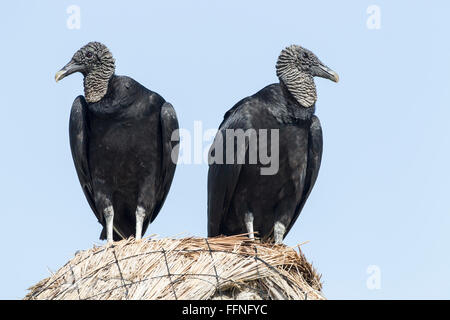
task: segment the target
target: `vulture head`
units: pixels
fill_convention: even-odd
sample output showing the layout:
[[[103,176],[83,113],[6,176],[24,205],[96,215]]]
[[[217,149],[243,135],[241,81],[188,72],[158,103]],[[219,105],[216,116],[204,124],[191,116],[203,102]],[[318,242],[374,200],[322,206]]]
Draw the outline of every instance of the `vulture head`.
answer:
[[[310,107],[314,105],[317,99],[316,89],[313,77],[321,77],[337,82],[340,80],[338,74],[329,68],[318,59],[316,55],[309,50],[297,45],[291,45],[283,50],[280,54],[276,66],[277,75],[282,83],[286,86],[288,90],[303,107]]]
[[[84,77],[84,85],[85,97],[88,102],[97,102],[103,98],[107,91],[110,78],[114,75],[115,69],[115,61],[110,51],[104,44],[97,42],[90,42],[75,52],[75,53],[70,61],[59,71],[55,75],[55,79],[57,82],[67,76],[76,72],[82,73]]]

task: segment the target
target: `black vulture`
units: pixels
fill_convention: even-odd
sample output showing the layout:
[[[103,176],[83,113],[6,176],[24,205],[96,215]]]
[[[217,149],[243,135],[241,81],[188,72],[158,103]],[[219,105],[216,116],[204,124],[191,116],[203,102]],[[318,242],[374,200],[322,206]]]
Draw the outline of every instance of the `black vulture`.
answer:
[[[78,96],[73,103],[70,116],[69,129],[71,151],[79,181],[90,206],[103,228],[99,239],[107,239],[108,243],[135,235],[136,239],[141,239],[148,226],[157,216],[168,194],[175,171],[178,154],[178,121],[174,108],[157,93],[151,91],[129,77],[115,75],[115,60],[106,46],[98,42],[90,42],[77,51],[69,63],[56,73],[54,80],[58,81],[72,73],[79,72],[84,75],[84,96]]]
[[[316,89],[313,77],[318,76],[338,82],[338,75],[326,66],[310,51],[298,45],[292,45],[281,51],[276,66],[276,72],[280,82],[269,85],[253,95],[242,100],[230,109],[225,115],[210,151],[210,160],[208,176],[208,236],[229,235],[247,233],[253,239],[253,232],[257,232],[262,241],[281,243],[297,219],[315,183],[319,170],[322,154],[322,132],[319,120],[315,115]]]

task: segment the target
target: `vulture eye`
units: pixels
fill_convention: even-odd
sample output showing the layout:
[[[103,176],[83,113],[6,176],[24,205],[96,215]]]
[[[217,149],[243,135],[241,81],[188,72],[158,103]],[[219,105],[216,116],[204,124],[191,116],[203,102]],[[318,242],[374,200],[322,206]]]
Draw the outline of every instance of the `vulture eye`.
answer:
[[[93,55],[92,52],[88,51],[85,56],[90,59],[90,57],[91,59]]]

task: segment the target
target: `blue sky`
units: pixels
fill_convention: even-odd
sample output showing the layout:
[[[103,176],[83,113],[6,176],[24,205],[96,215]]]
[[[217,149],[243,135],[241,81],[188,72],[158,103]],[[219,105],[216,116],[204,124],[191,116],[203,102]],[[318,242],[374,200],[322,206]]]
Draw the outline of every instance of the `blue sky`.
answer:
[[[299,219],[285,240],[291,246],[308,241],[302,248],[307,257],[323,275],[325,296],[332,299],[450,298],[449,252],[450,236],[449,194],[450,190],[449,70],[449,2],[435,1],[432,5],[424,1],[236,1],[122,1],[3,1],[0,6],[0,31],[3,42],[0,56],[2,75],[0,79],[2,124],[0,128],[0,143],[3,151],[0,160],[1,232],[0,298],[16,299],[24,297],[27,288],[59,268],[79,250],[101,244],[98,238],[101,229],[82,194],[71,158],[68,137],[68,118],[73,99],[82,92],[82,76],[74,75],[56,84],[53,76],[83,44],[93,40],[105,43],[116,57],[117,74],[128,75],[160,94],[175,106],[181,127],[192,130],[196,121],[202,121],[203,128],[216,128],[227,110],[242,98],[277,80],[274,66],[280,50],[293,43],[307,47],[341,76],[338,84],[322,79],[315,80],[318,91],[317,112],[324,131],[324,152],[321,170],[315,187]],[[164,207],[145,235],[156,233],[162,236],[206,235],[206,165],[178,165],[172,187]],[[81,11],[80,29],[69,29],[66,24],[69,5],[78,5]],[[367,28],[367,7],[377,5],[381,11],[380,30]],[[373,265],[380,271],[380,289],[369,289],[367,268]]]

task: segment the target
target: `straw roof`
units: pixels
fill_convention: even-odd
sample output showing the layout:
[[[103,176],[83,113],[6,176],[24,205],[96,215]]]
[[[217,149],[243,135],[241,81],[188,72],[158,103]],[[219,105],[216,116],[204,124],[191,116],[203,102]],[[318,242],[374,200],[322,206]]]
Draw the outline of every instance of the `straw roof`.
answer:
[[[31,287],[25,299],[177,299],[246,299],[250,300],[265,299],[322,299],[320,277],[298,248],[298,252],[292,248],[282,245],[264,244],[249,240],[244,234],[239,236],[208,238],[187,238],[171,239],[154,237],[137,241],[132,238],[116,242],[111,246],[102,246],[79,252],[68,262],[54,274]]]

